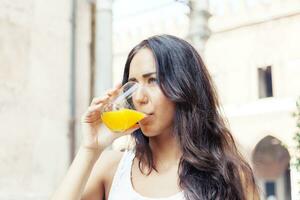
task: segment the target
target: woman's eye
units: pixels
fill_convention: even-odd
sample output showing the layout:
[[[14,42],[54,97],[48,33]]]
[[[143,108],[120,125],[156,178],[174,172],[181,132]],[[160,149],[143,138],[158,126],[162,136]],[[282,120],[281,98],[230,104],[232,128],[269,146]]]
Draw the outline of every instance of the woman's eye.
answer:
[[[155,78],[149,78],[148,81],[148,83],[156,83],[157,81],[157,79]]]

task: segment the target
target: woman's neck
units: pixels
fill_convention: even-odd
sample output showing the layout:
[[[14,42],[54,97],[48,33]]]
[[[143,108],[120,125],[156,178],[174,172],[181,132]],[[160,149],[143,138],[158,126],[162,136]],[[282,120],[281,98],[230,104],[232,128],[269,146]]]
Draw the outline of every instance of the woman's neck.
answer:
[[[161,134],[158,136],[153,137],[149,138],[149,141],[150,147],[152,151],[153,156],[153,160],[158,171],[163,171],[175,166],[178,166],[181,155],[180,147],[175,137],[170,134],[172,133]]]

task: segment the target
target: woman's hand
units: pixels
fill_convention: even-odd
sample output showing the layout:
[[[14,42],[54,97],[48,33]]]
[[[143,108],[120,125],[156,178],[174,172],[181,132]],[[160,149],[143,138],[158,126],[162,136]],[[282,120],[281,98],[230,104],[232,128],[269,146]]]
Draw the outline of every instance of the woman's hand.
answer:
[[[105,96],[101,97],[94,98],[86,112],[82,116],[81,120],[83,135],[83,140],[82,147],[92,150],[103,150],[113,142],[117,138],[126,134],[129,134],[140,128],[136,125],[126,131],[122,133],[118,133],[112,132],[105,128],[101,120],[101,111],[104,105],[114,98],[117,94],[122,84],[118,84],[115,88],[107,92]]]

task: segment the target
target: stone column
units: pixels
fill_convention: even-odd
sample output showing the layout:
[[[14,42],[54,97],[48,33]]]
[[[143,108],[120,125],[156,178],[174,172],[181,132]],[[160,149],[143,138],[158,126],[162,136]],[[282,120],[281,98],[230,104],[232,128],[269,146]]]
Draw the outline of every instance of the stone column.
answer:
[[[208,26],[208,19],[209,19],[211,15],[208,10],[208,0],[191,0],[189,1],[190,13],[190,21],[189,34],[188,38],[197,49],[200,53],[204,51],[205,44],[211,33],[211,32]]]
[[[94,79],[95,80],[94,85],[94,96],[98,96],[104,93],[108,89],[112,87],[112,0],[97,0],[96,13],[96,55],[95,62],[96,60]]]

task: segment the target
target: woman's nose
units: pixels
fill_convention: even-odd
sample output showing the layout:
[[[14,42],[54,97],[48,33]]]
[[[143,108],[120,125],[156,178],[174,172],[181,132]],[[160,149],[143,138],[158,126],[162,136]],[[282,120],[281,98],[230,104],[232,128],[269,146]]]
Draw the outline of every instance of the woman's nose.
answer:
[[[133,100],[135,104],[141,105],[142,104],[146,104],[148,101],[148,95],[146,89],[147,88],[145,88],[141,85],[140,84],[138,88],[135,92],[133,96]]]

